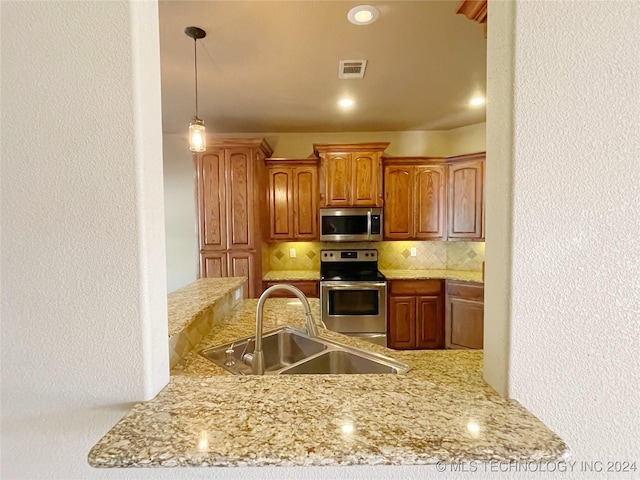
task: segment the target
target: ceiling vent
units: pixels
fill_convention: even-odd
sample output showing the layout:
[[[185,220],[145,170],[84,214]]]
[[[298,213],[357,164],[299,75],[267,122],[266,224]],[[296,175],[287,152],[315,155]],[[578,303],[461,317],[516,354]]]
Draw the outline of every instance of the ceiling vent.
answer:
[[[339,78],[344,79],[361,79],[364,77],[367,60],[341,60],[339,63]]]

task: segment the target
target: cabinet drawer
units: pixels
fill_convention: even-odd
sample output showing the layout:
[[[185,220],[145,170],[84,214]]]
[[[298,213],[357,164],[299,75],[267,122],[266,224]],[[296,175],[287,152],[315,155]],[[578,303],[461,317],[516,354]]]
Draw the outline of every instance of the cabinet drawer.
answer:
[[[427,280],[392,280],[390,283],[390,295],[436,295],[442,292],[442,280],[434,279],[429,279]]]
[[[454,281],[447,281],[447,295],[451,297],[456,297],[483,302],[484,298],[484,285],[475,283],[471,283]]]

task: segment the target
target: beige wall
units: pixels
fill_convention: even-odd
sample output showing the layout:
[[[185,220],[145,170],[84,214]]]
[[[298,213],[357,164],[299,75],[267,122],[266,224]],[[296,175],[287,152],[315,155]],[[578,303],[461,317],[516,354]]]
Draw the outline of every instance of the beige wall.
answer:
[[[185,135],[173,135],[165,134],[163,138],[164,201],[166,249],[167,288],[170,292],[189,284],[197,278],[198,262],[198,253],[194,188],[194,167],[191,153],[188,148],[188,141]]]
[[[313,143],[351,143],[374,142],[390,142],[385,154],[392,156],[447,156],[484,151],[486,147],[485,134],[486,123],[481,123],[451,130],[429,131],[375,132],[327,132],[305,133],[261,133],[251,134],[241,133],[224,135],[229,137],[238,136],[256,136],[266,138],[274,150],[273,157],[286,158],[304,158],[313,155]]]

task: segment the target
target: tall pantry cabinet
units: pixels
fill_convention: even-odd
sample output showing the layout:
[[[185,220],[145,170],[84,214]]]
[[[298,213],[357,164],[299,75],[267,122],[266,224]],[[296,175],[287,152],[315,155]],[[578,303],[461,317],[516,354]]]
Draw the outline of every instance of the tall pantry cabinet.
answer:
[[[264,233],[269,231],[266,198],[266,171],[264,159],[273,153],[271,147],[261,138],[214,139],[208,143],[206,152],[194,155],[196,171],[196,200],[198,221],[199,261],[199,278],[235,276],[244,276],[248,278],[248,297],[257,298],[262,293],[262,248],[265,242]]]

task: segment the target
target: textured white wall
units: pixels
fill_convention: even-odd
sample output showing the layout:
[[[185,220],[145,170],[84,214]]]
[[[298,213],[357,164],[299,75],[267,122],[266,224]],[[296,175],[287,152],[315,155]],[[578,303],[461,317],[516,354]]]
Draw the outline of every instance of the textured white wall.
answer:
[[[154,396],[168,380],[167,328],[162,184],[158,25],[155,2],[2,2],[1,33],[2,81],[2,442],[2,478],[87,478],[94,473],[85,462],[88,449],[124,412],[129,403]]]
[[[484,377],[503,397],[508,395],[509,361],[509,332],[511,288],[511,233],[512,211],[512,154],[514,146],[513,127],[513,101],[514,79],[513,65],[515,41],[514,22],[514,1],[496,1],[489,4],[491,15],[489,19],[487,44],[487,155],[485,185],[485,222],[485,304],[484,327]]]
[[[487,346],[487,359],[499,369],[498,360],[508,354],[508,361],[497,372],[485,365],[485,377],[501,391],[505,386],[504,374],[508,374],[508,392],[566,440],[576,461],[638,460],[638,432],[640,324],[640,263],[638,255],[640,184],[640,2],[521,2],[514,3],[515,17],[502,2],[490,4],[490,37],[495,27],[506,40],[514,26],[513,51],[490,41],[488,134],[489,156],[498,165],[511,166],[512,172],[488,169],[487,304],[488,325],[510,336],[510,346],[496,342]],[[503,208],[496,209],[499,195],[512,202],[512,224],[506,221]],[[514,135],[512,150],[499,135]],[[512,174],[512,196],[503,188]],[[510,266],[511,288],[509,293],[509,275],[499,278]],[[509,93],[509,75],[513,78],[513,98]],[[494,265],[500,253],[508,258]]]
[[[640,213],[640,1],[568,2],[516,2],[515,41],[513,240],[510,393],[566,440],[577,458],[588,460],[640,460],[639,423],[640,337]]]

